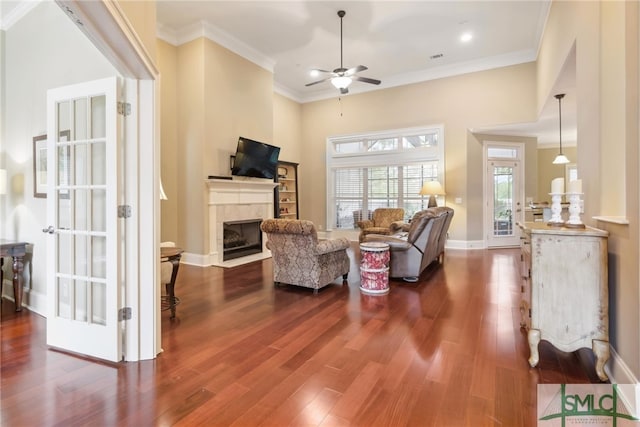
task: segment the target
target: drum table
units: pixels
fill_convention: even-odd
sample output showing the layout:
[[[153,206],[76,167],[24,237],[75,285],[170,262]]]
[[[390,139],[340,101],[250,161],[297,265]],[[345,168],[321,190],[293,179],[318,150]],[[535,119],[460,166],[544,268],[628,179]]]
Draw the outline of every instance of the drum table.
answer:
[[[389,292],[389,262],[390,258],[389,245],[385,243],[377,242],[366,242],[360,244],[361,260],[361,280],[360,291],[370,294],[385,294]]]

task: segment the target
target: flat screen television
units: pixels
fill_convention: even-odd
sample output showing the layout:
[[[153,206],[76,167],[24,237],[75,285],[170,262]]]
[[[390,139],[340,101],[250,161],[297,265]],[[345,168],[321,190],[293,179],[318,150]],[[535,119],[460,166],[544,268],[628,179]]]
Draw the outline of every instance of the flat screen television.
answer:
[[[233,160],[232,175],[239,176],[273,179],[276,173],[278,159],[280,148],[272,145],[249,139],[250,138],[239,137],[234,162]]]

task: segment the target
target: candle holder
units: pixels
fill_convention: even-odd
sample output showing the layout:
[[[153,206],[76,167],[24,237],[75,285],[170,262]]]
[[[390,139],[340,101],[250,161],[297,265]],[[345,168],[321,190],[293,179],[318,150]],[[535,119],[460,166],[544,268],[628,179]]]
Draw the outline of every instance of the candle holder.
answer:
[[[561,213],[562,212],[561,201],[563,193],[548,193],[551,197],[552,201],[551,206],[551,216],[550,220],[547,225],[556,227],[560,227],[564,225],[564,221],[562,220]]]
[[[567,194],[569,198],[570,205],[569,206],[569,220],[565,224],[566,227],[571,228],[585,228],[585,226],[582,222],[580,218],[581,206],[580,207],[581,197],[582,193],[572,192]]]

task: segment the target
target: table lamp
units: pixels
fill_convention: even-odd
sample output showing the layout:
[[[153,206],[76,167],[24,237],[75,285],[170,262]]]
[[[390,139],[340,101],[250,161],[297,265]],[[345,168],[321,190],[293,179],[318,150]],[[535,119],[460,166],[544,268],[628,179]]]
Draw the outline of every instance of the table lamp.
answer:
[[[419,193],[421,195],[429,195],[428,207],[437,207],[436,196],[439,195],[444,195],[446,194],[440,182],[436,180],[431,180],[433,181],[428,181],[424,183]]]

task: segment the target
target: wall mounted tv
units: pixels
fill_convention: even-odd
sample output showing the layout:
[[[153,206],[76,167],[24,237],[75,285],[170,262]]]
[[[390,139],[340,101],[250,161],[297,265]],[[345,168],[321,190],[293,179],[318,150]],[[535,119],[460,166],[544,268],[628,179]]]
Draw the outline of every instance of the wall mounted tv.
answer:
[[[280,148],[275,146],[242,137],[240,137],[238,141],[235,157],[232,169],[232,175],[239,176],[262,178],[273,179],[275,176]]]

